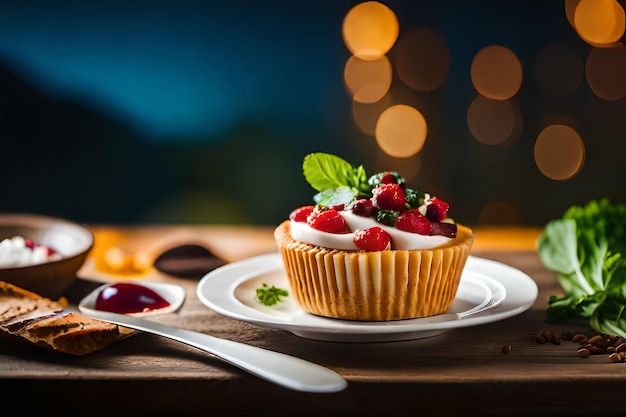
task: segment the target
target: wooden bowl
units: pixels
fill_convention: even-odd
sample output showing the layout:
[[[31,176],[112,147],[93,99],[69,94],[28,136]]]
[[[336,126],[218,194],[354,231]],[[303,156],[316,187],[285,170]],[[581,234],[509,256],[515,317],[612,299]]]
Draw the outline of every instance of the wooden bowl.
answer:
[[[32,239],[35,243],[49,247],[61,255],[61,259],[33,265],[6,267],[0,267],[0,281],[5,281],[25,289],[53,299],[60,297],[76,279],[76,274],[85,261],[87,256],[94,244],[94,234],[87,228],[66,220],[34,214],[0,214],[0,241],[17,236]]]

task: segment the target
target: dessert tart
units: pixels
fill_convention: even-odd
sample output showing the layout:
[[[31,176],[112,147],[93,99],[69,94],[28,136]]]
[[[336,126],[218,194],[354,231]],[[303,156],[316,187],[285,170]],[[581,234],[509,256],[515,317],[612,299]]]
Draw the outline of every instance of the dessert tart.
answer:
[[[297,207],[275,230],[274,235],[284,264],[292,296],[302,309],[312,314],[333,318],[364,321],[383,321],[418,318],[445,313],[454,301],[463,269],[468,258],[475,235],[469,227],[458,224],[448,216],[449,204],[435,196],[408,187],[401,175],[394,171],[381,172],[368,177],[362,166],[355,167],[339,157],[324,153],[314,153],[306,156],[303,163],[304,176],[312,187],[319,192],[313,198],[315,204]]]

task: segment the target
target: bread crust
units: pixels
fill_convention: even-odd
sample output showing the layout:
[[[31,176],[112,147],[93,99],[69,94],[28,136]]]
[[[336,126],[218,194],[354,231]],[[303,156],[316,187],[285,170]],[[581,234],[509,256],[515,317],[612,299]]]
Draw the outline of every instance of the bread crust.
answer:
[[[35,293],[0,280],[0,335],[38,346],[76,356],[80,356],[92,353],[109,345],[133,332],[128,329],[121,328],[115,324],[87,317],[77,313],[65,311],[65,306],[61,303],[41,296]]]

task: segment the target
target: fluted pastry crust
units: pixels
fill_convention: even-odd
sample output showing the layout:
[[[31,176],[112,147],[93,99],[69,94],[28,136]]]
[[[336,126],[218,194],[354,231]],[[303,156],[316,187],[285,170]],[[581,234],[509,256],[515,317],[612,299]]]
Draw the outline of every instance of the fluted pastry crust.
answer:
[[[454,301],[462,272],[470,252],[474,237],[472,230],[462,225],[458,225],[457,237],[446,244],[433,249],[419,250],[351,251],[329,249],[296,241],[290,236],[290,221],[286,220],[277,227],[274,234],[281,253],[290,286],[291,292],[297,302],[305,311],[319,316],[364,321],[384,321],[424,317],[445,313]]]

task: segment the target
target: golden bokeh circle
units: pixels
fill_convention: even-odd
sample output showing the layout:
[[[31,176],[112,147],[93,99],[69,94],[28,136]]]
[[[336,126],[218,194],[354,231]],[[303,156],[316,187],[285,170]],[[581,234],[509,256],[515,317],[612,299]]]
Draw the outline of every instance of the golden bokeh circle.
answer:
[[[596,45],[611,44],[618,41],[624,34],[626,18],[624,11],[620,4],[615,0],[579,0],[574,6],[573,17],[570,21],[581,38],[592,45]]]
[[[585,75],[590,88],[596,96],[605,100],[613,101],[621,99],[626,96],[626,48],[623,44],[619,46],[608,48],[592,48],[587,58],[585,69]]]
[[[399,32],[399,25],[398,20],[395,14],[390,8],[383,4],[376,1],[367,1],[356,5],[349,10],[344,19],[342,28],[342,32],[344,43],[349,51],[358,58],[365,60],[373,60],[378,59],[389,52],[398,38]]]
[[[347,61],[344,70],[344,81],[354,101],[362,103],[374,103],[378,101],[388,93],[392,82],[393,72],[389,59],[385,56],[376,60],[366,61],[359,58],[353,55]]]
[[[417,91],[432,91],[442,86],[445,82],[450,69],[450,52],[446,40],[436,32],[429,29],[420,28],[411,30],[401,36],[394,49],[395,67],[399,77],[406,85]]]
[[[571,179],[579,173],[584,163],[585,155],[585,147],[581,138],[577,132],[569,126],[556,124],[547,127],[538,135],[534,147],[534,157],[536,165],[542,174],[551,179],[561,181]]]
[[[467,117],[468,128],[476,140],[487,145],[499,145],[510,144],[517,141],[520,129],[522,124],[520,111],[518,111],[517,106],[510,100],[494,100],[478,95],[472,102],[468,108]]]
[[[427,124],[425,119],[421,112],[411,106],[399,104],[389,107],[380,115],[377,121],[375,135],[378,146],[388,155],[398,158],[408,158],[420,152],[425,143],[427,132]]]
[[[493,45],[482,48],[475,56],[471,65],[471,79],[474,86],[478,93],[486,97],[496,100],[507,100],[513,97],[519,90],[521,86],[523,73],[521,64],[518,58],[514,52],[507,48],[499,45]]]

